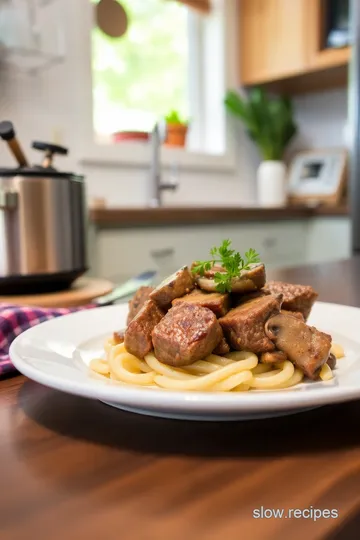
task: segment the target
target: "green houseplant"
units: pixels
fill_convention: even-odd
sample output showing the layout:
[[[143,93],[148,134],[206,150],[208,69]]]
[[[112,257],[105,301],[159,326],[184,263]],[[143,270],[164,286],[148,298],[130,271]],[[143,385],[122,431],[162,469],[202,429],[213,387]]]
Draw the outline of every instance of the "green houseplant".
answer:
[[[256,87],[249,91],[247,99],[243,98],[239,93],[232,91],[227,92],[224,102],[228,112],[243,123],[248,134],[258,147],[263,160],[258,170],[258,195],[260,204],[264,206],[282,206],[286,201],[286,191],[285,187],[286,173],[286,167],[282,160],[287,146],[297,132],[297,128],[294,118],[291,100],[286,97],[269,97],[264,90]]]
[[[171,146],[184,147],[186,143],[186,139],[188,128],[188,122],[182,118],[178,112],[172,109],[165,117],[165,121],[167,126],[167,134],[165,142],[166,145]]]

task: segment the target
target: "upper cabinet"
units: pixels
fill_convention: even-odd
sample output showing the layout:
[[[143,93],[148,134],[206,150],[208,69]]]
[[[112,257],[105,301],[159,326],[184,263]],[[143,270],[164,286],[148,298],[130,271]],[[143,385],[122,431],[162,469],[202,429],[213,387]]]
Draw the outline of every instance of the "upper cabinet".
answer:
[[[266,84],[285,91],[298,92],[340,85],[346,83],[348,61],[350,48],[346,46],[348,33],[346,26],[348,22],[348,0],[239,0],[240,10],[240,40],[241,62],[240,69],[242,85]]]
[[[308,25],[308,65],[309,69],[316,69],[333,68],[347,64],[350,56],[350,49],[348,45],[349,35],[349,0],[302,0],[307,13]]]
[[[303,4],[305,0],[264,0],[241,0],[240,26],[241,50],[241,71],[243,84],[256,84],[295,74],[305,69],[307,60],[305,34],[306,36],[306,18]]]

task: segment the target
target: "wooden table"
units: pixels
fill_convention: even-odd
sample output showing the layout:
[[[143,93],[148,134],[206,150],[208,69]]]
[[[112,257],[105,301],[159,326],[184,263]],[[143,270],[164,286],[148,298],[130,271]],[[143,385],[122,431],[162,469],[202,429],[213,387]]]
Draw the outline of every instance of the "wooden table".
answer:
[[[0,382],[0,539],[42,539],[190,540],[194,539],[255,540],[313,540],[317,539],[348,540],[360,538],[360,401],[317,409],[309,412],[271,420],[231,423],[197,423],[156,419],[118,411],[100,403],[50,390],[20,376]],[[360,306],[360,259],[339,263],[273,273],[272,277],[313,284],[321,294],[321,299]],[[338,519],[273,518],[254,519],[253,510],[264,509],[325,509],[338,511]]]

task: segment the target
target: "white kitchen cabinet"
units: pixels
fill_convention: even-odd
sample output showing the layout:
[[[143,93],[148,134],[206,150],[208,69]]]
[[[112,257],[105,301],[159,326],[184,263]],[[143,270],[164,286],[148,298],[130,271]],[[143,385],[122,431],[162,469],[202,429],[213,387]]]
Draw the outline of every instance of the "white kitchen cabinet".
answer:
[[[91,275],[100,276],[120,282],[148,269],[157,268],[151,252],[171,249],[173,253],[164,259],[163,273],[167,274],[185,264],[197,259],[205,259],[209,257],[209,251],[212,246],[219,245],[225,237],[232,239],[234,247],[243,253],[250,247],[257,249],[268,268],[286,267],[325,262],[346,258],[351,255],[350,236],[350,219],[346,217],[316,217],[285,221],[240,222],[231,224],[195,225],[98,228],[91,226],[89,238]]]
[[[340,217],[336,218],[317,218],[309,220],[308,225],[306,248],[306,259],[308,263],[325,262],[333,260],[344,259],[351,256],[351,222],[349,218],[345,217]]]
[[[225,237],[232,239],[234,247],[242,253],[251,247],[255,248],[260,254],[263,261],[270,267],[282,267],[303,264],[306,253],[307,220],[292,221],[226,224],[166,227],[160,227],[104,229],[97,232],[96,244],[97,248],[96,267],[98,275],[119,281],[147,269],[154,268],[154,260],[150,252],[156,250],[173,249],[173,254],[167,261],[167,267],[164,272],[171,271],[196,259],[205,259],[209,257],[209,251],[212,246],[219,245]]]

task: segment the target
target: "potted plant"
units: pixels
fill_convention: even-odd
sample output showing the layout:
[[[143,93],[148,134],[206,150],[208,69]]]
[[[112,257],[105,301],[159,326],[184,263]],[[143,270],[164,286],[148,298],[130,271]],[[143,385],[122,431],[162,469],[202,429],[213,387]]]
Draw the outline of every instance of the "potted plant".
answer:
[[[257,171],[257,178],[258,198],[261,206],[283,206],[286,202],[286,167],[283,161],[284,152],[287,146],[298,130],[293,117],[292,105],[289,98],[280,96],[271,98],[260,88],[253,88],[248,95],[248,99],[244,99],[236,92],[228,90],[225,100],[225,105],[228,111],[243,122],[251,139],[257,144],[263,159]]]
[[[173,110],[167,115],[166,115],[165,119],[167,130],[165,142],[166,145],[171,146],[184,147],[186,143],[186,139],[188,128],[188,122],[181,118],[181,117],[177,111]]]

